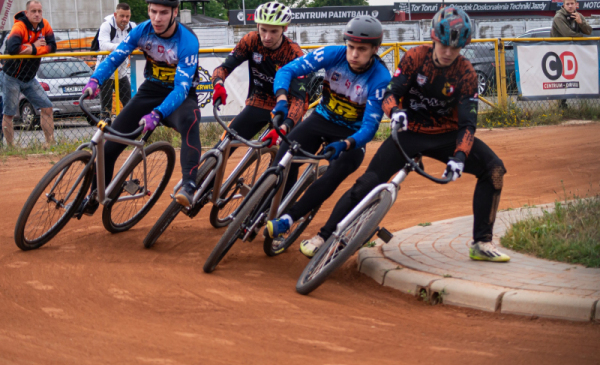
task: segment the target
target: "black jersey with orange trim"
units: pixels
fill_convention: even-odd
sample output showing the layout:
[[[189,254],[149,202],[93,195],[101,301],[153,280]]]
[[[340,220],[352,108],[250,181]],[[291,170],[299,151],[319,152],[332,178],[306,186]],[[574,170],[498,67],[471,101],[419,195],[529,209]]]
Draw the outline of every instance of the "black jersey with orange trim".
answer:
[[[222,65],[214,70],[212,79],[213,83],[219,80],[224,80],[233,70],[244,62],[248,61],[250,79],[248,97],[245,104],[263,109],[271,110],[276,105],[276,99],[273,89],[273,84],[276,72],[282,67],[295,59],[304,55],[298,44],[283,36],[282,44],[277,49],[272,50],[264,46],[257,31],[253,31],[244,36],[228,56]],[[289,118],[297,122],[301,119],[307,108],[306,90],[303,79],[295,79],[292,83],[288,97],[289,103]]]
[[[417,133],[432,134],[445,133],[458,130],[457,145],[455,153],[461,151],[468,155],[471,149],[477,122],[478,99],[477,90],[477,76],[470,61],[460,55],[449,67],[438,67],[433,64],[433,48],[427,44],[410,49],[403,57],[386,91],[383,103],[383,110],[389,116],[392,108],[399,105],[402,98],[401,108],[406,110],[409,122],[408,129]]]

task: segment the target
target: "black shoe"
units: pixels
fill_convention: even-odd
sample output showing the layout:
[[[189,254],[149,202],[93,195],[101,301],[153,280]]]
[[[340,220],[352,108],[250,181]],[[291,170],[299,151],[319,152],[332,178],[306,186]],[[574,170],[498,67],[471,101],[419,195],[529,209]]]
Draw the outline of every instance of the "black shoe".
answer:
[[[189,183],[184,183],[182,187],[175,196],[176,201],[181,205],[187,208],[189,208],[192,206],[194,194],[197,189],[193,182],[187,182]]]
[[[84,199],[77,211],[74,215],[75,218],[80,219],[83,215],[92,216],[98,208],[99,207],[99,203],[96,199],[92,199],[91,200],[89,196],[85,198]]]

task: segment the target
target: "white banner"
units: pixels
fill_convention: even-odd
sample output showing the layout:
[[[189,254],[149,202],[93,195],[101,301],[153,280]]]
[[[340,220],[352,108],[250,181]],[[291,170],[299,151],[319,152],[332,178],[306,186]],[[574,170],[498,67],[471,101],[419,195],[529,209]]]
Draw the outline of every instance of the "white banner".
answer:
[[[598,44],[555,44],[523,44],[515,43],[515,52],[516,76],[520,97],[524,100],[558,99],[575,98],[587,98],[600,97]]]
[[[226,105],[221,107],[220,115],[228,119],[239,114],[245,106],[245,102],[248,95],[248,85],[249,79],[247,62],[244,62],[231,73],[225,81],[225,86],[228,96]],[[200,83],[197,89],[199,108],[200,106],[202,120],[207,121],[214,120],[212,104],[213,87],[210,79],[214,69],[223,63],[227,54],[222,57],[199,57],[199,71]],[[146,61],[143,56],[137,55],[131,57],[131,78],[132,96],[136,94],[137,89],[145,79],[143,75]]]
[[[13,0],[0,0],[0,30],[4,30],[5,29],[7,24],[11,23],[12,19],[10,19],[9,15],[13,2]]]

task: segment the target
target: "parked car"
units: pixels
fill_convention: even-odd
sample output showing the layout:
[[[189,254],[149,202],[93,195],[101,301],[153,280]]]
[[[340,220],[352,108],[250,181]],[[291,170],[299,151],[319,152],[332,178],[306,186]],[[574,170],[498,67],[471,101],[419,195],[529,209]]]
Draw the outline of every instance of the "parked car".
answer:
[[[542,27],[538,28],[532,29],[528,31],[517,37],[518,38],[549,38],[550,36],[551,27]],[[592,34],[588,36],[589,35],[584,35],[584,37],[600,37],[600,26],[592,26]]]
[[[461,54],[469,60],[473,66],[477,74],[478,80],[478,94],[484,96],[496,91],[497,87],[496,78],[496,69],[495,65],[496,61],[494,48],[492,44],[480,43],[474,43],[467,46],[461,50]],[[505,62],[506,74],[509,80],[507,86],[510,92],[516,89],[515,74],[514,51],[511,49],[505,49]]]
[[[35,77],[46,92],[53,105],[53,112],[55,117],[82,116],[83,114],[80,108],[78,100],[85,85],[94,71],[82,60],[74,57],[50,57],[41,59],[41,64]],[[15,118],[15,124],[30,129],[39,124],[40,110],[36,110],[30,102],[21,94],[19,105],[18,114],[19,118]],[[96,114],[100,114],[100,102],[99,97],[89,101],[88,104],[92,112]],[[90,124],[93,122],[86,117]]]

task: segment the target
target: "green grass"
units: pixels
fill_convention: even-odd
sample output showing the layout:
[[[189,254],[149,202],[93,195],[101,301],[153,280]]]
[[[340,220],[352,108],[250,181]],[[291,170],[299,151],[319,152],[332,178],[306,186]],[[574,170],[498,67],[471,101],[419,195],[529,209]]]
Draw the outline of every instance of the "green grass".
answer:
[[[576,198],[570,202],[556,202],[554,211],[550,213],[545,211],[543,216],[524,220],[514,224],[501,240],[502,246],[521,252],[532,254],[538,257],[557,261],[581,264],[589,267],[600,268],[600,194],[588,199]]]

